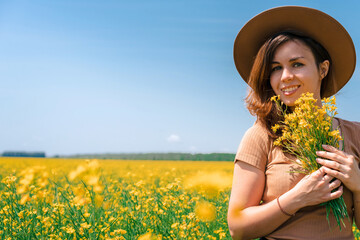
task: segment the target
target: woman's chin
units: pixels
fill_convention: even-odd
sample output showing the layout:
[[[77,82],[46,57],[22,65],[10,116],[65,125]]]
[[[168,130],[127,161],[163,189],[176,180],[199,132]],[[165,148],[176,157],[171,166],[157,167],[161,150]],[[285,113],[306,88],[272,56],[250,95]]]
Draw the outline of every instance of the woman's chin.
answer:
[[[291,107],[295,106],[295,102],[297,98],[291,99],[293,98],[289,99],[291,98],[285,98],[281,99],[282,101],[286,106]]]
[[[292,101],[291,103],[285,103],[285,105],[291,109],[292,109],[296,106],[295,105]]]

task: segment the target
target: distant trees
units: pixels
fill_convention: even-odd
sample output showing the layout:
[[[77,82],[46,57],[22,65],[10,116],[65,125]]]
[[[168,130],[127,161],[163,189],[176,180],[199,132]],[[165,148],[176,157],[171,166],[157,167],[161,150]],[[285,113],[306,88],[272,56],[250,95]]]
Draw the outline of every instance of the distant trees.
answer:
[[[4,151],[1,155],[1,156],[6,157],[38,157],[42,158],[46,157],[46,156],[45,152],[34,152],[16,151]]]
[[[129,153],[125,154],[86,154],[66,156],[60,156],[58,157],[75,158],[88,158],[93,159],[91,158],[102,159],[114,159],[135,160],[180,160],[203,161],[234,161],[235,154],[229,153],[214,153],[204,154],[198,153],[200,154],[182,153]]]
[[[185,160],[194,161],[234,161],[235,154],[229,153],[207,153],[209,154],[201,153],[196,154],[186,153],[122,153],[114,154],[111,153],[107,154],[89,154],[67,155],[56,155],[52,157],[59,158],[71,158],[94,159],[112,159],[135,160],[172,160],[187,161]],[[45,152],[37,152],[15,151],[4,151],[0,156],[5,157],[30,157],[45,158],[46,156]]]

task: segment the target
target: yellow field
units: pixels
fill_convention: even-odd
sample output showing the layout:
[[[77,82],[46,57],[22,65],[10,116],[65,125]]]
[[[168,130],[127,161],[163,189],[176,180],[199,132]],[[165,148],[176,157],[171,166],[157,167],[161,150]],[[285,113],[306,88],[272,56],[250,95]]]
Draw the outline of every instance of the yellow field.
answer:
[[[227,229],[226,215],[232,179],[233,163],[229,162],[163,161],[117,160],[42,159],[20,158],[0,158],[0,176],[1,180],[0,188],[0,239],[146,239],[231,239]],[[355,233],[359,236],[359,232],[354,228]]]
[[[226,220],[226,213],[233,168],[233,162],[144,161],[107,160],[43,159],[15,158],[0,158],[0,176],[2,180],[0,200],[0,238],[5,239],[229,239]]]

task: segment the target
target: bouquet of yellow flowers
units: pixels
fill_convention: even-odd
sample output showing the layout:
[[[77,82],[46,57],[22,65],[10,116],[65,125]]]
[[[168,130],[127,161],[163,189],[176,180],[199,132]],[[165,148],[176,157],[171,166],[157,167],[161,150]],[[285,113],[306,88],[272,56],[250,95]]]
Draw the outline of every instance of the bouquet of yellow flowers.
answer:
[[[283,117],[283,121],[271,127],[275,133],[282,130],[282,135],[274,141],[274,145],[282,147],[285,151],[297,157],[296,163],[301,166],[301,173],[310,174],[322,166],[315,161],[317,157],[316,152],[322,150],[322,144],[331,145],[339,149],[339,143],[342,139],[338,129],[333,130],[332,122],[333,118],[336,114],[336,101],[335,97],[322,99],[322,107],[316,106],[316,101],[311,93],[304,93],[295,103],[295,107],[292,112],[288,112],[286,107],[280,100],[280,96],[275,96],[271,98],[276,104]],[[343,218],[347,217],[349,219],[345,202],[342,197],[324,203],[326,209],[328,223],[331,210],[334,215],[340,229],[341,229],[340,221],[344,224]]]

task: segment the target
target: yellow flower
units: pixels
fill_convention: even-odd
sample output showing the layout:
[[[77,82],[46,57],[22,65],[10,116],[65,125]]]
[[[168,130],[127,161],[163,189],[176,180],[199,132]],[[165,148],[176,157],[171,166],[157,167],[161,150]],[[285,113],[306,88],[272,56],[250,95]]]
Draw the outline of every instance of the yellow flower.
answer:
[[[304,119],[300,119],[299,124],[299,126],[303,128],[307,128],[309,126],[306,120]]]
[[[73,227],[68,227],[66,230],[67,233],[71,234],[75,233],[75,229],[71,228]]]
[[[122,229],[119,229],[114,231],[116,234],[122,234],[123,235],[127,233],[127,231]]]
[[[276,96],[272,96],[270,99],[270,101],[274,101],[275,102],[279,100],[280,99],[280,95],[274,95]]]
[[[151,232],[149,232],[147,233],[142,235],[136,240],[160,240],[161,238],[161,236],[152,235]]]
[[[97,207],[101,207],[104,199],[103,196],[99,195],[96,195],[94,200],[96,208]]]
[[[331,103],[332,105],[336,105],[336,99],[334,95],[331,99]]]
[[[19,194],[26,193],[24,192],[28,191],[28,186],[26,185],[22,185],[18,188],[17,189],[17,193]]]
[[[30,201],[31,198],[30,198],[29,194],[25,194],[27,195],[24,195],[21,199],[19,203],[22,205],[23,205],[29,201]]]
[[[21,211],[18,213],[18,217],[21,219],[25,218],[24,217],[24,211],[25,210]]]
[[[330,132],[329,131],[329,136],[335,137],[336,136],[340,136],[340,131],[338,130],[334,130]]]
[[[324,104],[326,104],[330,103],[330,98],[323,98],[322,100]]]
[[[222,172],[199,172],[199,173],[193,176],[186,179],[184,184],[185,188],[194,189],[202,193],[211,198],[216,197],[220,191],[230,188],[232,184],[232,177],[230,174],[226,174]]]
[[[93,190],[95,193],[99,193],[102,192],[103,188],[101,185],[97,184],[94,186],[93,185]]]
[[[280,127],[280,125],[279,124],[275,124],[275,125],[271,127],[273,132],[276,133],[277,131]]]
[[[85,182],[89,185],[90,185],[94,186],[97,185],[99,180],[99,176],[97,175],[91,175],[87,177],[87,182]]]
[[[97,170],[100,166],[99,162],[96,160],[90,160],[92,161],[87,161],[88,165],[88,168],[91,170]]]
[[[80,226],[86,229],[90,228],[92,226],[90,224],[86,223],[81,223]]]
[[[216,210],[215,206],[208,202],[204,201],[197,203],[195,209],[195,213],[198,218],[203,221],[212,221],[215,219],[216,215]]]
[[[317,170],[321,165],[317,163],[315,152],[322,149],[316,149],[323,144],[330,144],[337,148],[342,139],[339,130],[330,131],[332,128],[332,122],[333,118],[336,114],[335,97],[328,99],[322,99],[323,104],[322,107],[316,106],[317,100],[313,98],[313,94],[309,93],[304,93],[295,102],[295,108],[292,113],[288,113],[285,111],[281,111],[281,115],[284,119],[280,124],[280,128],[283,128],[282,136],[274,140],[274,145],[283,147],[284,150],[296,156],[298,160],[296,162],[302,167],[301,172],[309,174]],[[338,201],[336,206],[341,206],[333,208],[331,205],[325,205],[327,209],[327,212],[333,212],[338,223],[347,215],[345,203],[341,199],[333,200]],[[276,124],[273,128],[277,128]]]
[[[179,224],[177,221],[176,223],[172,224],[171,227],[172,228],[177,228]]]
[[[79,165],[76,170],[73,171],[69,173],[68,178],[69,176],[69,180],[73,180],[83,173],[84,171],[85,173],[86,169],[83,165]]]

